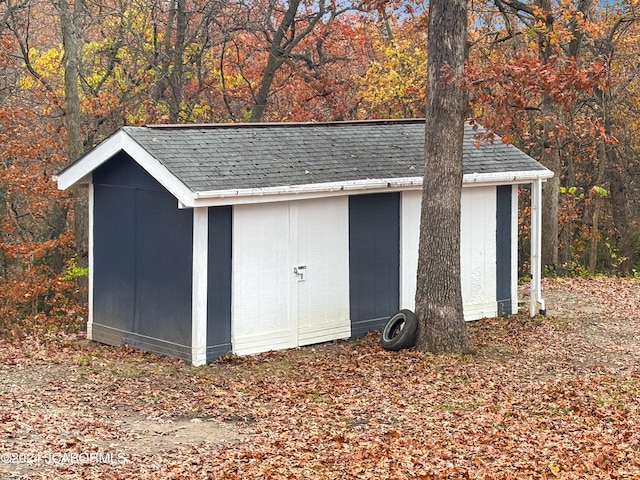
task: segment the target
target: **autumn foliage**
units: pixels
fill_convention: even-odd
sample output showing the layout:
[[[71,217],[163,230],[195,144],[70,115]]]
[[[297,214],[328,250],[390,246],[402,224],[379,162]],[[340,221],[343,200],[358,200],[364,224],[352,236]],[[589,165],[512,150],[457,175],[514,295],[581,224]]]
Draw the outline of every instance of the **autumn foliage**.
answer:
[[[0,227],[0,333],[9,335],[62,330],[76,330],[83,324],[84,310],[78,285],[73,275],[74,249],[73,234],[67,226],[68,194],[58,192],[50,176],[64,165],[63,148],[55,141],[59,137],[50,125],[40,125],[34,112],[9,109],[7,103],[0,110],[0,145],[2,149],[0,173]]]

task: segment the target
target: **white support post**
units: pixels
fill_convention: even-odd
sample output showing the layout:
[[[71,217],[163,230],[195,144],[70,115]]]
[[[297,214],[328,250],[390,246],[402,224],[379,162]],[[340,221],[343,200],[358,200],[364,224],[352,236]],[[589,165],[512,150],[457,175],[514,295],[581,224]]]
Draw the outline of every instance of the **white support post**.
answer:
[[[207,309],[208,271],[207,267],[208,261],[208,207],[198,207],[193,209],[193,245],[192,310],[192,341],[191,349],[192,365],[197,366],[204,365],[206,361],[207,333]]]
[[[512,306],[509,314],[514,314],[518,313],[518,240],[519,236],[518,226],[519,212],[518,208],[519,202],[519,185],[515,184],[512,186],[511,203],[511,210],[512,214],[511,219],[511,269],[510,273],[511,283],[510,291],[511,291]]]
[[[94,187],[93,183],[89,183],[88,190],[88,272],[88,290],[87,294],[88,304],[87,335],[87,339],[92,340],[92,333],[94,306]]]
[[[531,272],[530,295],[530,316],[533,317],[539,312],[545,312],[545,305],[541,293],[541,279],[542,259],[541,255],[542,243],[541,235],[542,231],[542,179],[537,179],[532,183],[531,196],[531,230],[530,234],[531,248],[531,255],[530,262]]]

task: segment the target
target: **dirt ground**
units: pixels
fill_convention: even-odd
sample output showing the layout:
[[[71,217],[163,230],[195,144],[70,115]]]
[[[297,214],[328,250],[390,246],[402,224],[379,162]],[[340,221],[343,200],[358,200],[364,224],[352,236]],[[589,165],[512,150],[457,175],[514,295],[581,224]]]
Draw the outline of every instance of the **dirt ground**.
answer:
[[[181,374],[188,366],[164,357],[149,356],[148,360],[164,362],[159,369],[139,364],[147,355],[125,349],[124,354],[114,358],[102,358],[102,352],[111,349],[79,337],[72,340],[69,352],[58,357],[51,350],[39,358],[30,351],[26,359],[18,359],[16,364],[0,365],[0,479],[61,478],[65,476],[51,477],[51,466],[58,470],[77,463],[123,463],[154,459],[159,462],[178,449],[184,450],[194,446],[206,446],[214,448],[227,442],[239,441],[251,435],[250,422],[241,417],[214,418],[184,409],[176,401],[177,414],[169,409],[148,407],[144,402],[154,398],[154,388],[162,395],[164,389],[179,390],[173,382],[180,381],[180,377],[165,377],[166,372]],[[121,394],[110,382],[125,383],[132,380],[149,384],[149,392],[144,392],[142,402],[136,404],[135,398],[142,396],[135,386]],[[106,457],[90,458],[84,452],[104,452]],[[3,399],[16,406],[14,410],[6,403],[2,406]]]
[[[239,441],[251,435],[250,423],[241,418],[219,419],[196,415],[165,416],[156,411],[140,412],[129,403],[104,405],[94,399],[86,400],[86,406],[77,401],[77,392],[71,393],[71,403],[64,405],[65,388],[81,387],[88,379],[73,365],[53,363],[8,367],[0,365],[0,401],[12,394],[22,394],[20,419],[35,424],[44,424],[44,428],[26,428],[16,432],[0,424],[0,479],[11,478],[31,478],[35,473],[47,477],[47,466],[77,461],[73,458],[62,458],[58,452],[85,452],[94,451],[109,452],[109,461],[130,461],[137,458],[154,457],[160,458],[177,449],[205,445],[213,447],[232,441]],[[61,401],[53,405],[45,400],[58,392]],[[79,345],[89,350],[95,347],[91,342],[80,340]],[[53,427],[58,421],[72,426],[68,429]],[[5,455],[23,454],[24,458],[10,458]],[[95,429],[95,433],[87,435],[87,426]],[[53,425],[47,432],[46,423]],[[143,371],[134,374],[145,375]]]
[[[638,288],[614,290],[610,288],[610,281],[620,283],[618,279],[595,278],[576,282],[569,279],[546,279],[543,283],[543,297],[546,305],[546,318],[550,321],[561,321],[572,327],[567,330],[568,341],[574,349],[571,359],[577,365],[598,364],[624,368],[640,362],[640,328],[640,282],[632,282]],[[520,287],[519,295],[523,302],[528,301],[528,284]],[[526,312],[529,305],[523,307]],[[540,317],[543,322],[545,317]]]

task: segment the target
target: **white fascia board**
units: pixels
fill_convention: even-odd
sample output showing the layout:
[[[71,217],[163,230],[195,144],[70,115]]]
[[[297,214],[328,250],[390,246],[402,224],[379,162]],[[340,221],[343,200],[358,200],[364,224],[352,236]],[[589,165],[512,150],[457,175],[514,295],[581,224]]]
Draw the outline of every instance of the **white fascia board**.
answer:
[[[125,134],[121,130],[105,140],[88,153],[66,168],[60,173],[52,178],[57,182],[59,190],[65,190],[77,184],[86,184],[91,182],[91,173],[97,168],[108,160],[118,152],[123,149],[122,144],[122,138]]]
[[[465,174],[463,177],[463,185],[467,186],[471,186],[476,184],[485,186],[492,185],[521,184],[530,183],[536,180],[545,180],[554,176],[554,173],[550,170],[546,169],[543,170],[507,172],[487,173],[481,173]]]
[[[83,157],[54,177],[58,184],[58,189],[64,190],[78,184],[86,184],[91,182],[91,176],[92,172],[110,159],[120,151],[124,151],[149,174],[172,194],[177,198],[181,205],[189,207],[195,206],[193,192],[180,181],[165,167],[124,131],[120,130],[100,144]]]
[[[312,193],[326,193],[334,191],[347,191],[354,190],[410,186],[417,184],[422,184],[422,177],[412,177],[408,178],[378,179],[372,179],[338,182],[330,182],[313,184],[293,185],[289,185],[272,187],[223,190],[196,192],[195,195],[196,200],[200,199],[226,197],[253,196],[274,195]]]
[[[194,193],[196,206],[235,205],[239,204],[260,203],[308,199],[356,194],[390,192],[421,188],[423,177],[410,177],[408,178],[374,179],[338,182],[258,188],[235,189],[199,192]]]
[[[412,190],[416,190],[422,188],[423,176],[416,177],[361,180],[259,188],[232,189],[194,192],[194,205],[182,203],[180,207],[232,205],[309,199],[344,195],[349,194],[353,195]],[[465,174],[463,178],[463,187],[530,183],[535,180],[551,178],[554,174],[549,170],[533,171]]]

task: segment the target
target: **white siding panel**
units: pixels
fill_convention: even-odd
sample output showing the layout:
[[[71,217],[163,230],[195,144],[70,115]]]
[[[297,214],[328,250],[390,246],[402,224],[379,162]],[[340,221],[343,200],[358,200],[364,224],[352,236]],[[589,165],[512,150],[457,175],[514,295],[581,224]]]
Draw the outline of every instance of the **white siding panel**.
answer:
[[[297,294],[298,343],[302,345],[349,337],[351,333],[351,325],[349,315],[349,241],[348,196],[333,198],[291,202],[292,220],[292,237],[292,247],[296,253],[297,265],[306,265],[303,280],[296,276],[295,283]]]
[[[192,365],[197,366],[204,365],[206,361],[207,339],[207,294],[208,276],[207,272],[208,258],[208,207],[193,208],[193,231],[192,260],[193,264],[192,271],[192,304],[191,353]]]
[[[400,308],[414,310],[415,306],[416,281],[419,243],[419,235],[422,191],[408,191],[402,192],[401,201],[401,224],[400,240],[401,246],[400,271]]]
[[[497,316],[496,291],[496,190],[494,186],[488,187],[463,187],[461,213],[461,265],[462,291],[465,319],[470,320]],[[400,299],[402,308],[415,309],[416,278],[419,242],[421,191],[406,191],[402,193],[401,208],[401,292]]]
[[[461,228],[461,262],[462,294],[466,321],[489,317],[497,316],[496,287],[496,187],[476,187],[463,189],[462,199]]]
[[[233,296],[232,317],[232,343],[234,353],[243,355],[296,346],[297,342],[296,333],[290,314],[290,285],[289,210],[288,202],[267,204],[234,206],[233,218],[233,246],[232,275]]]

